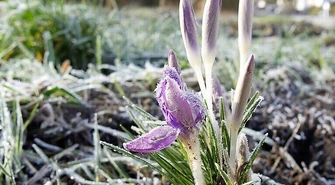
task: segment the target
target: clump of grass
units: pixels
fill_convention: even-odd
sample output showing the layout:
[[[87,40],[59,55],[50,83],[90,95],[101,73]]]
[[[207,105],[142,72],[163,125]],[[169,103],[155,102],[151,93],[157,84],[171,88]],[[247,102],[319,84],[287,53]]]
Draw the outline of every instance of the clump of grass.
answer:
[[[87,103],[87,100],[82,97],[92,89],[112,97],[113,93],[101,84],[111,80],[107,77],[102,75],[94,68],[88,73],[78,71],[76,75],[85,74],[79,78],[67,72],[62,74],[57,71],[52,63],[41,63],[36,60],[11,60],[6,64],[4,64],[0,70],[1,85],[0,110],[1,129],[0,144],[1,159],[0,164],[0,184],[19,184],[25,182],[29,184],[54,183],[65,183],[76,182],[84,184],[117,184],[121,182],[136,181],[129,177],[120,163],[135,163],[132,159],[115,155],[109,151],[101,149],[99,141],[101,132],[105,136],[117,138],[128,138],[124,133],[97,124],[101,121]],[[72,111],[76,115],[79,111],[86,114],[82,116],[70,115]],[[112,164],[106,167],[105,163]],[[68,109],[68,113],[63,112]],[[93,118],[89,118],[91,114]]]
[[[10,15],[3,21],[7,24],[0,37],[1,45],[2,49],[11,48],[1,54],[1,58],[4,60],[17,57],[21,57],[35,58],[42,62],[45,52],[48,52],[48,60],[60,64],[66,60],[70,60],[71,64],[74,68],[79,68],[83,69],[87,68],[88,63],[95,63],[95,49],[96,37],[101,34],[102,26],[97,19],[99,16],[98,10],[84,5],[66,5],[59,3],[44,4],[38,1],[26,2],[20,2],[13,8],[8,2],[6,14]]]

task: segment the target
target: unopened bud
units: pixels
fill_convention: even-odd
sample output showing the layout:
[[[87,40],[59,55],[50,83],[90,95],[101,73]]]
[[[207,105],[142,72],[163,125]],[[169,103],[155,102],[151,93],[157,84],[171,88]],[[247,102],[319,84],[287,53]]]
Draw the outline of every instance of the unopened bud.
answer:
[[[236,88],[235,92],[234,90],[234,95],[232,105],[232,121],[236,124],[238,124],[233,127],[238,128],[241,123],[246,105],[249,97],[250,95],[252,85],[253,73],[255,64],[254,61],[254,57],[255,56],[251,55],[248,60],[245,66],[244,65],[242,69],[240,72]]]
[[[202,56],[204,64],[204,65],[208,65],[212,66],[214,62],[216,54],[216,45],[219,27],[219,18],[220,14],[221,0],[207,0],[205,4],[203,16],[202,31]]]
[[[252,22],[254,7],[254,0],[240,0],[239,4],[238,17],[238,41],[240,56],[240,69],[242,69],[242,66],[247,62],[247,58],[249,55],[249,51],[251,46],[252,34]]]
[[[180,24],[181,32],[186,51],[187,57],[192,68],[196,69],[200,69],[201,63],[201,58],[197,42],[197,35],[195,18],[194,11],[191,0],[180,0],[179,12]]]

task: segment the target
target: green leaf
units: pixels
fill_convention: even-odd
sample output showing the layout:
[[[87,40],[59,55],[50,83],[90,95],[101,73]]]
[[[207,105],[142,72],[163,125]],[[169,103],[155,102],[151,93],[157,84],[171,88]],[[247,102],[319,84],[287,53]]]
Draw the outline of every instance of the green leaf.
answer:
[[[166,176],[167,174],[161,170],[162,169],[152,164],[152,161],[147,160],[137,156],[126,150],[114,145],[108,143],[103,141],[100,141],[100,145],[101,144],[109,148],[114,151],[118,152],[126,156],[130,157],[135,160],[144,164],[152,168],[153,169],[158,171],[161,175]]]
[[[94,117],[94,131],[93,135],[94,149],[94,168],[95,178],[95,182],[99,182],[99,172],[101,160],[101,154],[100,141],[100,137],[98,129],[98,121],[97,114],[95,114]]]
[[[10,173],[6,171],[5,167],[2,165],[0,165],[0,171],[2,172],[9,177],[11,177]]]
[[[128,99],[125,97],[123,97],[126,101],[129,107],[130,108],[135,111],[142,116],[148,120],[153,121],[157,121],[158,119],[147,112],[133,103]]]
[[[267,137],[267,134],[265,134],[265,136],[263,138],[255,148],[252,153],[250,158],[246,165],[245,165],[241,171],[240,175],[239,176],[238,184],[243,184],[248,174],[248,173],[252,166],[260,150],[262,145],[263,145],[264,142]]]
[[[247,105],[243,116],[243,120],[241,125],[238,131],[239,134],[240,132],[245,126],[248,120],[249,120],[256,109],[260,104],[261,102],[264,98],[261,95],[260,97],[258,92],[256,92],[252,97],[248,103]]]
[[[120,128],[129,136],[131,140],[135,139],[135,136],[127,129],[122,125],[120,125]]]
[[[47,164],[51,163],[50,162],[49,159],[45,153],[44,153],[42,149],[41,149],[35,144],[32,145],[32,146],[35,151],[43,161]]]
[[[192,173],[189,167],[189,165],[183,155],[179,150],[180,148],[178,147],[182,147],[183,149],[183,146],[179,146],[173,147],[175,146],[171,146],[159,152],[160,153],[161,153],[163,157],[170,161],[173,167],[174,166],[176,170],[180,171],[183,175],[188,177],[188,179],[192,179],[193,178]]]
[[[55,64],[56,60],[55,54],[55,50],[53,44],[52,36],[50,32],[51,31],[45,31],[42,33],[44,49],[49,52],[48,55],[47,62],[51,62]]]
[[[42,98],[39,98],[35,104],[33,108],[30,112],[28,119],[25,121],[23,129],[26,130],[29,125],[33,119],[35,115],[42,100]]]
[[[219,106],[220,110],[220,120],[224,120],[225,118],[225,109],[224,104],[223,97],[221,97],[219,98],[219,102],[220,108]]]
[[[225,182],[226,185],[233,185],[233,183],[230,179],[227,173],[221,169],[219,165],[216,163],[215,165],[217,170],[218,170],[219,173],[222,178]]]
[[[66,88],[56,86],[52,86],[54,87],[49,88],[43,92],[43,95],[47,96],[45,97],[50,97],[52,95],[59,96],[63,96],[67,95],[69,101],[77,104],[81,104],[87,106],[86,102],[84,102],[80,96]]]
[[[181,167],[180,164],[177,164],[175,163],[179,161],[174,161],[168,160],[164,154],[160,152],[152,152],[154,153],[150,153],[150,156],[158,163],[161,168],[163,168],[166,173],[165,177],[173,184],[193,185],[194,184],[193,180],[193,176],[184,176],[188,174],[183,172],[184,171]],[[186,162],[185,160],[182,161]]]
[[[123,178],[129,178],[129,176],[127,172],[123,169],[120,168],[118,164],[117,166],[117,163],[112,159],[113,157],[111,155],[109,150],[105,148],[104,147],[103,151],[106,156],[109,160],[109,161],[112,165],[113,166],[115,171]]]
[[[19,162],[20,161],[19,159],[21,155],[23,143],[23,131],[24,133],[23,126],[23,120],[21,110],[20,104],[18,98],[16,101],[16,106],[15,104],[16,110],[16,130],[14,138],[15,136],[16,138],[16,146],[14,150],[15,156],[16,154],[15,158],[17,158]]]
[[[115,80],[113,80],[113,83],[117,91],[121,96],[125,96],[126,94],[123,89],[119,82],[118,82]]]
[[[227,125],[223,119],[221,122],[222,128],[222,132],[223,144],[224,148],[228,150],[229,152],[230,150],[230,136],[229,134]]]
[[[259,96],[259,92],[257,90],[255,93],[250,99],[246,107],[246,110],[250,109],[251,106],[256,100]]]
[[[220,161],[214,161],[219,157],[217,156],[213,158],[212,148],[210,146],[211,144],[207,142],[207,139],[205,138],[208,138],[207,132],[203,131],[200,135],[201,152],[201,156],[203,164],[204,168],[203,166],[204,177],[206,178],[206,182],[209,184],[213,184],[213,181],[217,180],[212,178],[214,178],[213,172],[212,168],[213,170],[215,167],[215,163]],[[214,163],[214,167],[213,169],[213,165]]]
[[[178,184],[193,185],[193,178],[192,173],[189,168],[188,164],[184,157],[182,153],[178,151],[179,150],[171,146],[159,152],[150,153],[151,158],[159,165],[157,166],[153,165],[153,162],[145,159],[133,154],[126,150],[108,143],[104,142],[99,142],[102,144],[117,152],[118,152],[148,166],[153,169],[156,170],[173,184]]]
[[[131,107],[127,106],[126,108],[128,112],[130,115],[130,116],[137,126],[141,128],[143,130],[145,130],[143,126],[141,121],[138,120],[138,116],[137,118],[133,112],[133,109]]]

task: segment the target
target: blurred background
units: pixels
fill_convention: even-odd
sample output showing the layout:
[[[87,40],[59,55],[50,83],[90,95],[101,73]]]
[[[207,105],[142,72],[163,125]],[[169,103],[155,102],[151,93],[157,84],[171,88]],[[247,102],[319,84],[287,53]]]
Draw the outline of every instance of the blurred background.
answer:
[[[173,48],[183,70],[183,79],[190,89],[199,90],[197,82],[187,60],[179,27],[178,0],[6,0],[0,2],[0,178],[0,184],[97,184],[151,184],[156,177],[163,184],[168,184],[164,178],[137,162],[100,146],[100,140],[122,146],[126,134],[125,129],[129,130],[134,123],[128,111],[129,105],[123,97],[126,97],[152,115],[161,119],[162,115],[155,99],[154,91],[157,83],[162,74],[162,68],[167,62],[167,53]],[[255,56],[256,63],[253,92],[258,91],[264,97],[264,101],[247,124],[250,146],[255,146],[262,134],[268,133],[268,139],[254,165],[254,172],[263,174],[282,184],[335,184],[334,154],[335,142],[335,0],[255,0],[255,14],[253,28],[252,52]],[[230,96],[230,89],[234,88],[237,80],[239,55],[237,43],[237,0],[223,0],[218,41],[218,48],[214,71],[221,83],[226,96]],[[199,39],[200,39],[201,15],[205,0],[193,0],[197,18]]]
[[[47,50],[49,50],[48,59],[60,64],[65,61],[70,62],[73,67],[86,69],[88,63],[95,63],[96,45],[97,35],[101,41],[102,62],[113,63],[118,59],[128,63],[130,59],[145,59],[149,52],[152,59],[158,59],[165,58],[165,53],[169,48],[183,51],[179,41],[177,45],[171,40],[178,40],[178,22],[177,17],[179,0],[138,0],[105,0],[91,1],[87,0],[29,1],[12,0],[12,1],[0,1],[1,15],[1,28],[0,38],[2,51],[0,57],[5,60],[21,55],[34,56],[37,60],[42,61]],[[298,23],[291,28],[303,30],[305,26],[316,28],[305,32],[318,31],[316,27],[329,29],[334,27],[335,4],[333,0],[255,0],[255,10],[256,20],[255,28],[262,28],[254,31],[254,37],[260,37],[256,34],[275,35],[280,34],[285,27],[278,25],[285,22],[285,24]],[[225,35],[236,36],[236,17],[238,1],[232,0],[224,0],[222,6],[222,19],[223,27],[228,26],[222,30]],[[205,0],[193,0],[197,17],[201,23],[201,15]],[[269,21],[265,24],[256,24],[265,21]]]

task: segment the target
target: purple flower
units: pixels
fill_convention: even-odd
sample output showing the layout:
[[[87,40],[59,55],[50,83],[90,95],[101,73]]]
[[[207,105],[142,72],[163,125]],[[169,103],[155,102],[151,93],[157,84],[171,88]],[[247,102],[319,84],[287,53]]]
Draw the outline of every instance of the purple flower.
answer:
[[[183,84],[179,75],[175,68],[167,66],[165,66],[163,76],[157,86],[156,92],[157,100],[165,118],[167,125],[157,127],[150,131],[149,133],[145,134],[134,140],[124,144],[124,148],[131,151],[145,153],[157,151],[167,147],[179,136],[186,138],[194,131],[194,129],[198,130],[200,121],[204,119],[205,113],[204,108],[200,99],[196,94],[184,90]]]

